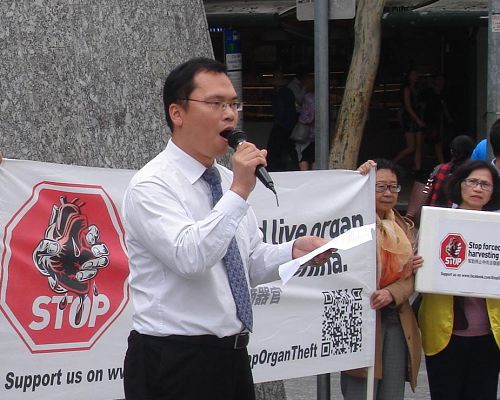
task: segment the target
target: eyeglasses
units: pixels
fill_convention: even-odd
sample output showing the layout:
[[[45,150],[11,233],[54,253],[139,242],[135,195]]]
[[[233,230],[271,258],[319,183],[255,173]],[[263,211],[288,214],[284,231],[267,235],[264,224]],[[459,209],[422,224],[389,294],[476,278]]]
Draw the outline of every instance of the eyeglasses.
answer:
[[[243,103],[241,102],[233,102],[211,101],[207,101],[188,98],[183,98],[185,99],[177,99],[180,100],[190,101],[208,104],[214,111],[218,111],[222,112],[224,111],[229,107],[231,110],[236,111],[242,111],[243,107]]]
[[[389,189],[391,193],[399,193],[401,190],[401,186],[402,185],[377,183],[375,186],[375,191],[379,193],[383,193],[387,191],[387,189]]]
[[[479,185],[480,186],[482,190],[490,192],[493,190],[493,185],[489,182],[473,178],[467,178],[463,180],[463,183],[467,186],[471,188],[475,188]]]

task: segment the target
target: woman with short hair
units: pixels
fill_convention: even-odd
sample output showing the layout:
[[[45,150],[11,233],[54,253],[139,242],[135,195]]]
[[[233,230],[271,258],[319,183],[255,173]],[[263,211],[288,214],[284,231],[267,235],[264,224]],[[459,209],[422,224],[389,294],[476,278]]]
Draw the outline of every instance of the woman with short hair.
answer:
[[[500,363],[500,300],[435,294],[424,294],[419,312],[419,323],[422,335],[431,398],[435,400],[496,400]],[[492,211],[500,209],[500,180],[494,166],[484,161],[468,161],[456,170],[447,184],[448,193],[455,207],[468,210],[485,211]]]

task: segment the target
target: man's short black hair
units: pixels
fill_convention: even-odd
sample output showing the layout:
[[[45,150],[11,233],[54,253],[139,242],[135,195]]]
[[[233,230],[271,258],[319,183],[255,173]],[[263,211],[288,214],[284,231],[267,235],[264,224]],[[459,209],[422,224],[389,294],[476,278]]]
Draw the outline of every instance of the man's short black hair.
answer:
[[[163,99],[167,123],[171,131],[173,131],[173,124],[169,114],[169,106],[185,99],[189,98],[195,88],[194,83],[194,78],[197,73],[204,72],[223,73],[227,75],[227,69],[226,65],[218,61],[209,58],[201,57],[197,57],[189,60],[179,65],[170,72],[165,81],[163,91]],[[185,107],[187,107],[187,102],[184,101]]]
[[[490,144],[491,144],[494,157],[499,158],[500,156],[500,119],[497,119],[493,124],[490,130],[489,141],[490,139]]]
[[[493,189],[491,199],[483,208],[484,211],[495,211],[500,209],[500,179],[496,170],[491,163],[481,160],[475,160],[471,161],[467,161],[454,171],[447,183],[446,187],[450,198],[452,202],[458,205],[462,204],[462,190],[461,183],[474,171],[480,169],[486,169],[490,171],[493,184]]]

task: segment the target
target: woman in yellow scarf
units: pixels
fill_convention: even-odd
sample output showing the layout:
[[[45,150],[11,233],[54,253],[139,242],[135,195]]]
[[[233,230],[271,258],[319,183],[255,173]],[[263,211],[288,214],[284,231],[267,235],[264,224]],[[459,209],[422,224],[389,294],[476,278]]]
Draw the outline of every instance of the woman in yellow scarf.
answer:
[[[401,187],[399,183],[399,171],[396,164],[389,160],[380,159],[373,161],[367,161],[358,170],[364,175],[373,167],[377,166],[376,179],[377,248],[377,288],[371,296],[371,307],[377,311],[375,370],[375,400],[400,400],[404,398],[405,380],[409,381],[412,389],[415,390],[417,376],[420,363],[421,339],[414,313],[407,298],[414,292],[414,270],[422,265],[423,261],[422,257],[414,255],[414,246],[413,223],[400,215],[395,209]],[[341,388],[345,400],[358,400],[366,399],[366,370],[359,370],[344,371],[341,375]]]

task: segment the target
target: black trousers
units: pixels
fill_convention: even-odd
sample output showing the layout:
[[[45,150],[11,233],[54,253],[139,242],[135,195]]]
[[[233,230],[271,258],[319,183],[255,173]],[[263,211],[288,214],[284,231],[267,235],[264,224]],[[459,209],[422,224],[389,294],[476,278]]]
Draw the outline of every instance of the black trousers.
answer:
[[[448,346],[441,352],[433,356],[426,356],[426,366],[429,383],[430,392],[432,400],[496,400],[500,366],[500,351],[492,334],[476,337],[464,337],[452,335]]]
[[[126,400],[197,400],[201,399],[212,400],[255,400],[253,381],[246,347],[240,349],[194,342],[189,340],[183,341],[181,337],[176,337],[176,340],[145,335],[132,331],[128,339],[128,347],[124,364],[124,387]]]

